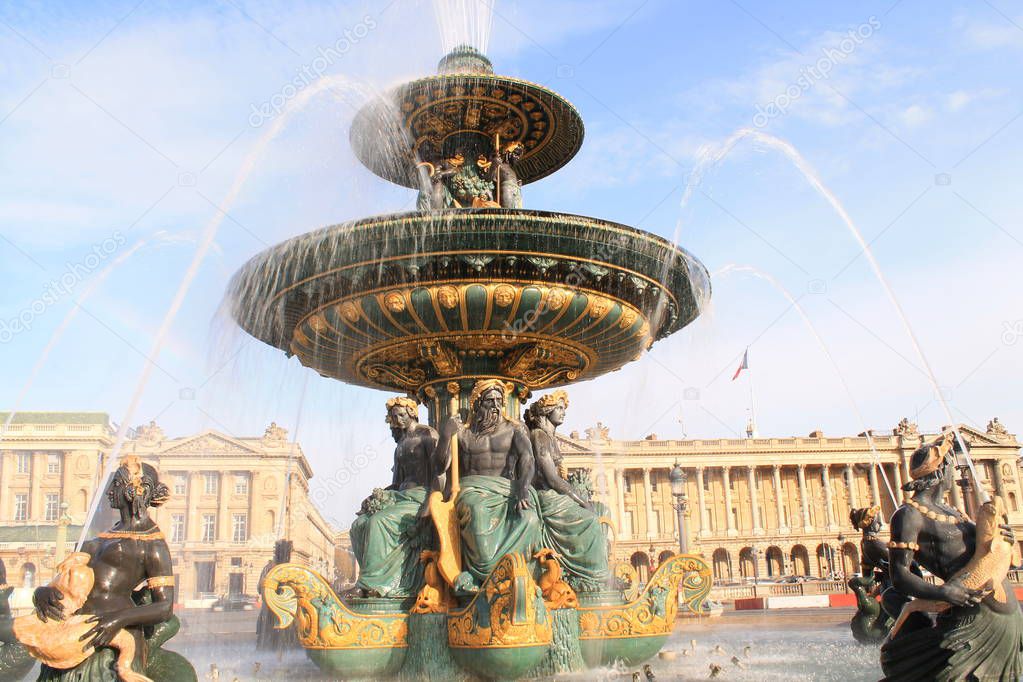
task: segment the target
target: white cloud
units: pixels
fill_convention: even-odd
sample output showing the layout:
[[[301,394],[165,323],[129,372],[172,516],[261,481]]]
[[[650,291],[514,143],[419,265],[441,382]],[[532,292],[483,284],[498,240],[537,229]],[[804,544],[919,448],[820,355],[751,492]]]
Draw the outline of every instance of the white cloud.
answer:
[[[944,96],[944,106],[946,110],[952,113],[957,113],[980,101],[996,99],[1004,95],[1007,91],[1003,90],[990,88],[986,88],[974,91],[962,90],[957,90]]]
[[[929,121],[933,116],[933,112],[928,108],[919,104],[912,104],[902,110],[899,114],[899,118],[906,127],[913,128]]]
[[[992,23],[988,22],[963,22],[963,36],[968,46],[979,50],[990,50],[1006,48],[1023,48],[1023,31],[1019,27],[1023,22],[1023,17],[1012,18],[1013,24],[1007,19]]]

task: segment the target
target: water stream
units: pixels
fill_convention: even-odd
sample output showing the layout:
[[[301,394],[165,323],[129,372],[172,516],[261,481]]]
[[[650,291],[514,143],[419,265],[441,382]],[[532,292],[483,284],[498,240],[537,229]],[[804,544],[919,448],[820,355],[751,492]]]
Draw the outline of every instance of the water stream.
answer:
[[[119,424],[114,444],[106,463],[99,490],[103,490],[118,465],[118,457],[129,428],[172,325],[203,263],[215,240],[221,225],[236,202],[248,179],[256,169],[268,146],[281,132],[292,117],[306,107],[311,100],[322,93],[335,92],[351,92],[364,93],[366,86],[340,74],[323,77],[307,88],[300,91],[286,106],[257,140],[244,160],[230,187],[205,227],[191,262],[185,272],[169,307],[154,338],[124,414]],[[97,531],[91,527],[99,505],[106,496],[98,494],[93,496],[77,547]]]
[[[879,471],[883,479],[894,509],[899,503],[880,460],[880,456],[874,444],[870,429],[866,425],[864,417],[844,376],[830,349],[805,311],[796,298],[774,277],[753,266],[745,265],[727,264],[713,274],[711,279],[733,273],[743,273],[751,275],[765,281],[775,288],[790,304],[797,312],[827,358],[840,382],[865,434],[872,454],[872,463]]]
[[[824,183],[817,172],[804,156],[788,141],[755,129],[741,128],[734,133],[716,148],[708,148],[703,152],[688,179],[680,204],[680,211],[685,207],[708,169],[721,162],[734,150],[740,141],[750,139],[782,154],[798,170],[805,180],[831,207],[846,227],[861,249],[868,261],[875,277],[883,289],[903,327],[931,385],[935,397],[940,405],[970,468],[974,480],[979,480],[966,446],[934,371],[899,300],[860,230],[839,199]],[[682,223],[681,219],[677,222],[673,242],[677,244]],[[982,486],[978,486],[978,494],[987,495]]]

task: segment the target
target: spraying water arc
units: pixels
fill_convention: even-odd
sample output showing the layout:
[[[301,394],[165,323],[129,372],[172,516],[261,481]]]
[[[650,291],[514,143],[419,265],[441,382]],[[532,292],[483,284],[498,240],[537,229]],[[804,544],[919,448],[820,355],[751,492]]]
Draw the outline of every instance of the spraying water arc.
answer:
[[[941,390],[934,371],[903,308],[864,237],[839,199],[823,182],[814,168],[789,142],[764,132],[749,128],[743,128],[736,131],[717,148],[708,148],[701,157],[689,178],[679,208],[685,207],[708,168],[720,162],[729,155],[740,141],[748,138],[779,152],[794,165],[808,183],[833,209],[858,244],[869,263],[875,277],[882,287],[909,339],[915,353],[922,365],[934,393],[956,438],[960,451],[975,482],[980,480],[966,444],[952,414],[951,409]],[[990,496],[982,485],[975,485],[980,503],[989,502]],[[681,226],[681,219],[677,224],[673,241],[677,242]]]
[[[350,79],[340,76],[325,76],[307,89],[301,91],[258,139],[244,160],[228,191],[204,229],[191,262],[185,272],[169,307],[154,338],[139,377],[117,430],[115,441],[101,476],[99,489],[103,491],[118,465],[119,455],[129,428],[172,325],[208,253],[213,245],[221,225],[236,201],[267,147],[281,132],[292,116],[303,109],[317,95],[339,89],[359,91]],[[91,522],[104,495],[93,495],[77,546],[79,550],[91,532]]]
[[[868,444],[872,454],[872,464],[879,470],[894,508],[899,504],[887,475],[880,461],[880,455],[875,446],[871,432],[866,426],[865,419],[839,366],[828,347],[805,311],[796,298],[776,279],[768,274],[752,266],[746,265],[727,264],[711,275],[711,279],[731,273],[743,273],[752,275],[768,283],[784,297],[797,312],[827,358],[840,382],[866,436]]]

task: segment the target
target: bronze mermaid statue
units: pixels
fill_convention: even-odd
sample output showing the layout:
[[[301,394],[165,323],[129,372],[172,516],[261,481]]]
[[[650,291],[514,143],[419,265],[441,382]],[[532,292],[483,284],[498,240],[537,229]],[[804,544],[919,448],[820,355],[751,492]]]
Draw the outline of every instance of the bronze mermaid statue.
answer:
[[[1008,562],[1004,560],[1016,540],[1004,517],[1004,503],[998,498],[977,500],[977,524],[943,501],[954,483],[954,436],[950,432],[914,451],[910,461],[910,482],[903,487],[910,495],[891,518],[890,572],[894,586],[915,600],[907,605],[881,648],[880,662],[886,681],[931,680],[986,680],[1015,681],[1023,677],[1023,615],[1007,577]],[[911,570],[914,560],[944,583],[933,586]],[[979,481],[973,481],[978,496],[982,495]],[[928,613],[937,609],[936,618]]]

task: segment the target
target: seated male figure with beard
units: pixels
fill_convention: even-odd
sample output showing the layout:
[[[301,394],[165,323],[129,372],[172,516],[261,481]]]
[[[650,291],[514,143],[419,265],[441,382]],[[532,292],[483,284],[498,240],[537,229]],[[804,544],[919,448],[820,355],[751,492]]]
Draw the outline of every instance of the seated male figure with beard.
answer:
[[[470,424],[466,426],[452,416],[441,426],[439,443],[434,456],[435,471],[447,473],[451,462],[451,440],[457,433],[461,490],[457,498],[456,507],[462,542],[463,573],[455,583],[461,584],[470,576],[472,584],[478,587],[505,554],[516,552],[529,559],[541,546],[541,528],[535,491],[530,486],[535,472],[532,446],[525,426],[504,416],[506,384],[498,379],[477,381],[470,396]]]

